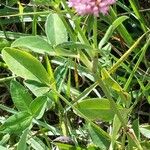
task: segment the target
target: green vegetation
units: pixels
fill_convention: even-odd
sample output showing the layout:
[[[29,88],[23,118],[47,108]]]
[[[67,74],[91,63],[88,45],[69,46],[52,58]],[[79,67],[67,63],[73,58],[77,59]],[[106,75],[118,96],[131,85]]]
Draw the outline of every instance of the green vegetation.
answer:
[[[127,0],[119,0],[110,8],[109,13],[105,16],[101,14],[97,17],[90,15],[79,16],[73,9],[68,7],[67,1],[63,0],[1,0],[0,7],[0,150],[53,150],[57,149],[64,150],[146,150],[150,149],[150,104],[150,19],[150,1]]]

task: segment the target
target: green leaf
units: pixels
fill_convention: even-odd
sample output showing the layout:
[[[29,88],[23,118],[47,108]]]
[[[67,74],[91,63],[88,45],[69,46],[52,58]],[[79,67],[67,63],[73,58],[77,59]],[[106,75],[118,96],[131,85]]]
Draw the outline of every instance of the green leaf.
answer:
[[[57,100],[57,97],[55,93],[53,91],[49,91],[51,90],[50,87],[47,86],[38,82],[30,80],[26,80],[24,83],[36,97],[43,96],[44,95],[48,95],[49,99],[50,99],[54,102],[58,101]]]
[[[38,136],[33,136],[29,138],[27,142],[28,144],[29,146],[30,144],[30,149],[37,150],[49,150],[49,149],[43,140],[44,139],[39,138],[41,137],[38,138]]]
[[[51,87],[52,88],[56,89],[56,85],[55,81],[54,74],[51,62],[48,56],[46,55],[45,57],[46,69],[49,75],[52,82]]]
[[[29,129],[26,129],[23,133],[21,137],[20,138],[17,148],[17,150],[26,150],[27,146],[26,144],[27,140],[27,136],[29,132]]]
[[[133,121],[132,126],[133,129],[138,140],[140,141],[140,136],[139,123],[139,119],[137,119]]]
[[[61,43],[66,42],[68,41],[68,37],[66,29],[62,21],[58,15],[59,14],[54,13],[50,13],[52,14],[49,14],[46,21],[45,28],[46,33],[49,43],[51,43],[53,45],[57,45]]]
[[[131,98],[129,94],[123,90],[121,86],[113,79],[107,71],[106,69],[105,71],[104,67],[101,71],[102,79],[107,86],[116,91],[121,98],[121,99],[127,106],[130,102]]]
[[[101,71],[102,79],[106,84],[111,85],[111,88],[117,91],[123,91],[122,87],[113,79],[107,71],[107,70],[103,68]]]
[[[125,134],[127,134],[128,144],[128,148],[129,150],[132,149],[130,150],[134,149],[132,148],[135,147],[139,150],[143,150],[142,146],[141,145],[140,140],[138,140],[133,129],[129,128],[129,131]]]
[[[11,46],[10,45],[10,41],[5,40],[7,39],[1,39],[0,37],[0,51],[5,47]]]
[[[113,33],[116,28],[124,21],[130,17],[124,16],[122,16],[118,18],[112,23],[111,27],[110,25],[104,36],[101,40],[99,44],[99,49],[101,49],[108,41],[112,36]]]
[[[128,142],[127,149],[132,150],[134,149],[132,148],[137,146],[136,145],[133,139],[128,135],[127,136],[127,140]]]
[[[27,89],[18,82],[14,80],[12,80],[10,86],[10,90],[12,99],[14,103],[18,110],[24,111],[28,111],[29,113],[29,106],[32,101],[32,97],[31,96],[28,92]]]
[[[150,141],[148,140],[144,140],[143,142],[142,140],[142,144],[141,142],[142,147],[144,150],[148,150],[150,147]]]
[[[111,134],[112,139],[111,140],[111,146],[113,150],[115,144],[118,137],[119,131],[121,127],[121,123],[117,115],[115,115],[113,120],[113,124]]]
[[[50,87],[46,86],[46,85],[36,81],[32,80],[27,80],[25,81],[24,82],[24,83],[35,96],[37,97],[41,96],[49,91],[50,91]]]
[[[0,150],[8,150],[8,149],[0,145]]]
[[[55,55],[53,56],[59,56],[63,57],[61,56],[68,57],[73,57],[78,58],[78,54],[77,50],[71,50],[73,51],[61,48],[55,48]]]
[[[29,127],[32,121],[32,117],[31,114],[30,114],[26,112],[20,112],[18,113],[13,115],[8,118],[0,128],[0,132],[10,133],[19,132],[23,131],[24,130],[28,127]]]
[[[127,19],[129,19],[129,17],[127,16],[122,16],[118,18],[111,24],[115,27],[113,28],[117,28],[120,24],[123,24],[121,23]]]
[[[43,114],[45,110],[46,105],[45,104],[47,101],[47,97],[46,96],[43,96],[39,97],[35,99],[34,100],[30,105],[30,110],[34,118],[35,117],[39,116],[39,115],[42,111],[42,115],[39,117],[37,118],[41,118],[41,117]]]
[[[142,135],[143,135],[147,138],[150,139],[150,125],[144,125],[139,128]]]
[[[82,92],[75,100],[75,101],[79,101],[78,102],[86,98],[93,89],[93,92],[96,87],[98,83],[96,81],[95,83],[91,85],[88,87],[83,91]]]
[[[83,44],[79,42],[74,42],[68,41],[70,42],[65,42],[57,45],[55,48],[69,48],[70,50],[74,50],[75,52],[75,49],[94,49],[90,46],[85,44]]]
[[[63,89],[63,84],[66,78],[67,73],[68,69],[67,64],[62,65],[64,66],[58,66],[55,70],[54,74],[56,82],[56,86],[59,92],[60,90],[61,92],[62,87]]]
[[[50,79],[48,74],[45,69],[39,61],[34,57],[30,54],[26,52],[17,49],[11,48],[7,48],[7,47],[2,50],[2,56],[4,60],[8,66],[11,71],[15,74],[22,77],[23,78],[31,80],[33,80],[44,83],[48,85],[50,84]]]
[[[27,37],[22,37],[14,41],[11,45],[11,47],[14,47],[27,48],[34,52],[42,54],[51,54],[53,53],[53,49],[51,45],[46,41],[42,38],[38,36],[25,36]]]
[[[81,49],[83,50],[84,49],[88,54],[89,50],[93,49],[91,46],[77,42],[72,42],[68,41],[70,42],[64,42],[55,46],[55,51],[57,56],[63,56],[70,57],[74,57],[78,58],[79,52],[78,50]]]
[[[123,39],[129,47],[133,44],[134,41],[132,37],[131,36],[131,35],[127,30],[125,26],[121,23],[118,27],[117,30]],[[110,8],[110,12],[109,10],[110,16],[109,15],[110,18],[109,19],[111,22],[118,18],[118,15],[115,10],[112,9],[114,8]]]
[[[77,109],[86,116],[90,119],[93,120],[97,120],[102,119],[104,121],[108,121],[112,120],[115,114],[114,113],[112,109],[111,110],[110,101],[108,99],[100,98],[93,98],[91,99],[86,99],[76,104]]]
[[[0,145],[6,145],[10,139],[11,135],[10,137],[10,134],[4,134],[6,135],[2,135],[0,142]],[[1,150],[1,147],[0,149]]]
[[[107,150],[110,144],[110,142],[106,139],[108,138],[105,138],[93,125],[92,127],[89,123],[88,128],[89,132],[92,139],[92,141],[94,144],[95,145],[99,147],[99,148],[103,150]]]
[[[25,50],[30,50],[37,53],[42,54],[47,54],[53,56],[62,56],[73,57],[77,57],[77,50],[72,50],[72,49],[71,45],[70,48],[71,50],[67,50],[62,47],[70,47],[68,46],[73,44],[70,44],[73,42],[66,42],[63,44],[62,45],[60,44],[53,49],[53,47],[46,41],[42,38],[38,36],[25,36],[27,37],[22,37],[14,41],[11,45],[11,47],[16,47],[20,48],[24,51]],[[76,47],[80,47],[81,48],[82,44],[81,46],[78,44],[77,46],[74,44],[75,46],[72,47]],[[84,46],[83,48],[87,46],[83,45]]]
[[[58,149],[63,150],[88,150],[88,149],[77,146],[71,145],[66,143],[54,142],[54,144],[58,146]]]

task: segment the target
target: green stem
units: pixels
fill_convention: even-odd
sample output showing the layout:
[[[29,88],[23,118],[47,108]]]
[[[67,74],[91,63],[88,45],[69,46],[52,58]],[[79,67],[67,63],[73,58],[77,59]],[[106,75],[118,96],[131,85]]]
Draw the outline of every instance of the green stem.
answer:
[[[80,26],[79,22],[80,21],[76,19],[74,20],[73,20],[77,31],[79,34],[79,36],[78,37],[81,42],[85,44],[90,46],[90,44],[89,40],[88,40]],[[74,15],[70,10],[70,9],[66,3],[66,1],[64,0],[62,0],[62,2],[69,15],[70,15],[72,19]],[[90,51],[87,51],[90,57],[94,55],[93,54],[92,51],[88,50]]]
[[[129,129],[127,133],[127,134],[135,143],[138,149],[139,150],[143,150],[143,149],[140,143],[135,134],[133,129]]]
[[[93,29],[93,36],[94,48],[97,48],[97,18],[98,17],[94,16],[94,20]]]
[[[13,77],[8,77],[2,78],[0,79],[0,83],[3,83],[8,81],[17,77],[18,76],[11,76]]]
[[[18,1],[19,8],[20,20],[22,23],[22,31],[25,32],[25,22],[23,20],[23,15],[22,15],[24,11],[24,8],[20,2]]]
[[[126,135],[124,130],[123,129],[123,134],[121,142],[121,150],[124,150],[125,148]]]
[[[148,47],[150,44],[150,36],[148,40],[142,49],[142,52],[134,68],[133,69],[133,70],[130,75],[124,87],[124,90],[127,90],[130,84],[135,73],[138,68],[138,67],[144,56]]]
[[[93,64],[92,69],[93,74],[95,74],[97,70],[98,66],[98,51],[97,38],[97,18],[98,17],[94,16],[93,32],[93,41],[94,47],[93,45],[94,49],[93,48],[94,55],[92,59],[93,59],[93,63],[92,66]]]
[[[43,138],[44,138],[49,149],[51,149],[50,143],[48,139],[48,137],[43,130],[43,128],[42,127],[38,125],[40,129],[40,131],[42,134]]]
[[[62,130],[63,135],[66,136],[67,134],[68,128],[66,124],[65,123],[64,113],[64,109],[60,101],[58,99],[56,103],[57,104],[59,117],[59,125]],[[53,94],[54,94],[57,96],[58,96],[58,91],[56,95],[55,93],[57,92],[55,92],[56,90],[56,89],[52,87],[51,87]],[[46,96],[50,98],[51,98],[51,93],[47,93]]]
[[[129,49],[130,50],[126,51],[124,55],[122,55],[122,57],[110,68],[109,72],[110,74],[114,73],[119,66],[120,66],[123,61],[125,61],[130,54],[140,42],[147,33],[150,32],[150,31],[148,31],[142,35]]]
[[[75,111],[83,118],[87,121],[98,130],[100,131],[100,133],[104,136],[110,141],[111,139],[110,135],[99,127],[94,123],[87,117],[82,113],[73,105],[65,98],[58,92],[54,89],[52,89],[53,92],[57,94],[58,97],[62,100],[68,105],[72,107],[73,110],[74,108],[74,112]]]
[[[17,113],[17,110],[14,110],[14,109],[1,104],[0,105],[0,109],[10,113],[15,114]]]
[[[37,35],[37,15],[36,13],[33,17],[32,28],[32,35]],[[34,12],[36,12],[36,6],[33,7]]]
[[[90,71],[93,69],[92,66],[93,68],[92,63],[93,62],[90,62],[86,55],[81,51],[79,51],[79,57],[80,59],[84,64]]]
[[[5,18],[9,17],[13,17],[22,16],[37,15],[47,15],[52,11],[41,11],[39,12],[29,12],[20,14],[20,13],[11,14],[5,15],[0,15],[0,19],[1,18],[7,17]]]
[[[99,68],[98,63],[98,52],[97,55],[94,57],[93,62],[94,62],[93,65],[94,65],[93,68],[95,67],[95,69],[93,69],[93,76],[95,77],[95,81],[97,81],[99,85],[102,89],[102,91],[103,91],[105,95],[108,99],[110,103],[111,108],[118,117],[123,127],[124,126],[126,129],[126,123],[124,119],[118,109],[116,104],[112,98],[112,97],[107,87],[104,83],[100,76],[100,71],[98,69],[102,67],[100,66]]]
[[[110,92],[103,82],[99,75],[101,73],[97,73],[95,77],[96,79],[97,82],[98,80],[99,85],[102,89],[102,90],[110,102],[110,104],[111,108],[118,117],[122,125],[122,126],[126,128],[126,123],[124,119],[118,109],[116,105],[116,104],[112,98],[112,95],[111,97]]]
[[[56,89],[56,85],[53,71],[51,65],[51,63],[48,57],[48,55],[46,55],[44,56],[46,65],[46,69],[49,75],[49,77],[51,81],[51,86],[54,86],[52,87]]]
[[[7,41],[8,40],[9,40],[8,36],[7,35],[5,29],[2,24],[0,20],[0,25],[3,31],[4,35]],[[1,65],[0,64],[0,66],[1,66]]]

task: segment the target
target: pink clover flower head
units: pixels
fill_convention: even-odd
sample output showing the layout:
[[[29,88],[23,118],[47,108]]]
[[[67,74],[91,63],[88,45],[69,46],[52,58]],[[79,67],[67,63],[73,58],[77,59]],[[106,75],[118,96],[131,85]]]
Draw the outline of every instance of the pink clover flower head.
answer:
[[[110,5],[114,4],[117,1],[115,0],[69,0],[68,3],[69,7],[73,7],[79,15],[92,14],[96,16],[98,16],[99,13],[101,13],[105,15],[106,13],[107,15]]]

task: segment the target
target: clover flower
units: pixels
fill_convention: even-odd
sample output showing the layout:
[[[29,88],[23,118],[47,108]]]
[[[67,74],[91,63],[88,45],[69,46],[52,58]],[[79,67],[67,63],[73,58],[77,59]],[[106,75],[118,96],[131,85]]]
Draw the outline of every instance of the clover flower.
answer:
[[[115,0],[70,0],[68,1],[69,7],[71,7],[75,8],[76,11],[79,15],[92,14],[96,16],[98,16],[99,13],[106,14],[108,13],[109,7],[111,5],[115,3],[117,1]]]

